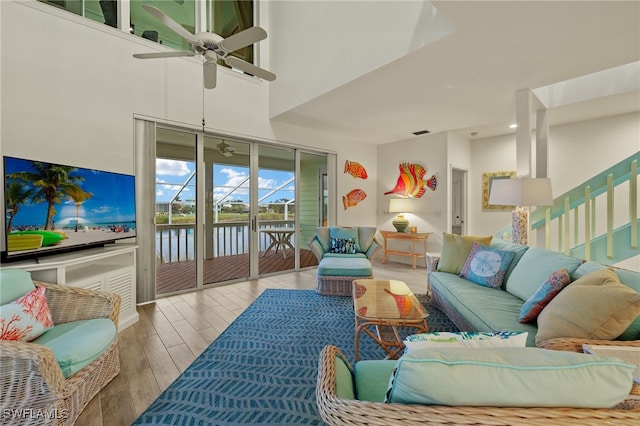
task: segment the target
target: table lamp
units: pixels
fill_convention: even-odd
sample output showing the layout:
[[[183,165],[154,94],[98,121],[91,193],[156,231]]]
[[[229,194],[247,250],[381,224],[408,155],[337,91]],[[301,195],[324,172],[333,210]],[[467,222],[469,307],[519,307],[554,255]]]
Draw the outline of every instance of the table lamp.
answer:
[[[517,206],[512,212],[512,241],[519,244],[528,245],[529,221],[529,206],[538,206],[553,205],[553,200],[551,188],[551,183],[549,178],[514,178],[512,179],[496,179],[492,180],[489,204],[496,205],[504,205]]]
[[[404,217],[404,213],[412,213],[412,203],[411,199],[407,198],[391,198],[389,205],[389,213],[399,213],[397,217],[392,221],[392,224],[398,232],[405,232],[409,224],[409,220]]]

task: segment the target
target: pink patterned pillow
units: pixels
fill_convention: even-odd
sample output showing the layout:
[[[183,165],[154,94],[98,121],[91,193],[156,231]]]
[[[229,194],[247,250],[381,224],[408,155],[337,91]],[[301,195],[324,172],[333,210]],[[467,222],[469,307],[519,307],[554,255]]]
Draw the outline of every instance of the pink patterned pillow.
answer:
[[[536,319],[540,313],[555,296],[571,282],[569,274],[566,269],[560,269],[560,270],[553,272],[547,279],[527,301],[522,305],[520,313],[519,322],[524,323],[532,321]]]
[[[53,327],[53,319],[45,297],[46,287],[39,287],[11,303],[0,306],[0,340],[31,341]]]

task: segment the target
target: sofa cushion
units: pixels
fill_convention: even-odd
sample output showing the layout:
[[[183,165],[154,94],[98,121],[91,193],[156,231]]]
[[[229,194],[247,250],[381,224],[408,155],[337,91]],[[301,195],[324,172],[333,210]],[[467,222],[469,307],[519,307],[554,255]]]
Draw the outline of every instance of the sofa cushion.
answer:
[[[354,228],[348,228],[330,227],[329,234],[330,234],[329,245],[329,253],[352,254],[359,253],[361,252],[358,240],[358,230]]]
[[[434,294],[437,293],[439,298],[446,300],[472,327],[469,331],[495,332],[500,331],[519,331],[528,332],[527,346],[535,346],[535,338],[537,327],[531,323],[520,323],[518,320],[520,309],[522,305],[522,300],[505,291],[500,291],[476,285],[456,275],[439,272],[431,272],[429,278]]]
[[[343,399],[356,399],[355,386],[353,373],[349,367],[340,356],[335,356],[336,370],[336,397]]]
[[[500,288],[502,284],[507,269],[514,256],[514,252],[501,250],[474,242],[471,250],[461,270],[460,276],[472,282],[486,287],[495,288]]]
[[[46,287],[38,287],[13,302],[0,306],[0,340],[7,340],[24,341],[28,342],[33,340],[54,326],[52,316],[46,300]]]
[[[461,348],[505,347],[526,347],[528,332],[504,332],[431,332],[411,335],[406,337],[404,341],[406,352],[409,352],[426,348],[452,348],[456,347]]]
[[[378,228],[372,227],[357,227],[358,233],[358,241],[360,249],[363,253],[368,252],[374,240]]]
[[[69,377],[88,365],[97,358],[109,347],[116,337],[117,331],[113,322],[106,318],[97,318],[70,322],[56,325],[50,330],[34,340],[34,343],[45,345],[52,350],[56,359],[62,370],[64,377]]]
[[[388,392],[387,401],[410,404],[427,404],[461,406],[611,408],[625,399],[631,389],[633,365],[626,364],[615,358],[601,357],[579,353],[530,348],[439,349],[425,349],[403,355],[398,361]]]
[[[367,259],[362,257],[358,258],[348,257],[349,258],[339,257],[324,257],[320,262],[317,269],[317,275],[324,276],[347,276],[366,277],[372,275],[372,269],[371,262]]]
[[[509,265],[504,277],[504,283],[508,279],[511,273],[516,266],[519,261],[527,250],[528,250],[529,246],[514,243],[505,241],[503,239],[494,237],[491,242],[491,246],[501,250],[511,251],[515,254],[513,258]]]
[[[329,231],[329,227],[317,227],[316,230],[316,236],[322,248],[322,251],[327,252],[329,249],[330,236]]]
[[[396,365],[397,361],[393,360],[364,360],[356,363],[354,367],[355,373],[356,394],[359,401],[383,402],[387,391],[389,381]]]
[[[549,250],[533,247],[527,250],[519,261],[509,277],[505,285],[505,290],[525,301],[529,299],[537,290],[542,283],[555,271],[565,268],[570,275],[580,266],[582,260]]]
[[[14,301],[32,291],[35,287],[30,274],[24,270],[9,268],[0,270],[0,306]]]
[[[469,235],[463,236],[447,233],[443,233],[443,242],[441,252],[441,256],[436,271],[452,273],[458,275],[460,272],[472,248],[474,241],[484,245],[490,245],[492,236],[483,237],[481,236],[473,236]]]
[[[601,269],[585,275],[572,283],[561,292],[543,309],[538,318],[538,333],[536,337],[536,344],[548,339],[559,337],[568,337],[609,340],[614,339],[623,333],[636,317],[640,316],[640,294],[620,283],[616,274],[611,269]]]
[[[566,269],[561,269],[561,270],[553,272],[538,289],[522,306],[520,311],[519,322],[527,322],[535,320],[544,308],[555,296],[571,282],[569,275]]]
[[[640,293],[640,272],[627,270],[619,268],[613,268],[613,270],[620,279],[621,283],[631,288]],[[617,337],[617,340],[640,340],[640,316],[638,316],[621,335]],[[575,280],[591,272],[605,268],[604,265],[591,261],[587,261],[581,265],[574,273],[572,277]]]

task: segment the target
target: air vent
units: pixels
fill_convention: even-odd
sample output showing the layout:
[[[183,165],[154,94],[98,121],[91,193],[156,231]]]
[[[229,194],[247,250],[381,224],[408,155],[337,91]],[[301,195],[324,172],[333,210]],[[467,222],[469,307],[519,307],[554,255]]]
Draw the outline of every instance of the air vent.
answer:
[[[430,133],[430,131],[428,130],[422,130],[418,131],[412,133],[415,135],[416,135],[416,136]]]

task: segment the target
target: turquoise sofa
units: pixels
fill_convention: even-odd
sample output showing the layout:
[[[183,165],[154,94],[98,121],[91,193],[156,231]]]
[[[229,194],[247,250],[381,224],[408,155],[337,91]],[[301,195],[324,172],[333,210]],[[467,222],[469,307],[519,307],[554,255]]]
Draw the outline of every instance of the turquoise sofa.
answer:
[[[538,323],[535,321],[523,323],[519,321],[522,306],[538,289],[553,272],[563,268],[567,270],[572,282],[594,271],[606,268],[602,265],[591,261],[584,262],[557,252],[510,243],[495,237],[491,240],[490,247],[515,253],[505,274],[502,286],[497,289],[475,284],[457,274],[440,270],[438,266],[428,268],[428,280],[433,304],[443,310],[452,320],[461,331],[481,331],[485,332],[504,331],[523,331],[528,332],[527,346],[545,346],[538,335]],[[621,283],[640,293],[640,273],[613,268]],[[640,315],[622,334],[614,339],[636,341],[640,344]],[[568,338],[585,336],[561,336]],[[576,309],[581,301],[576,300]]]

